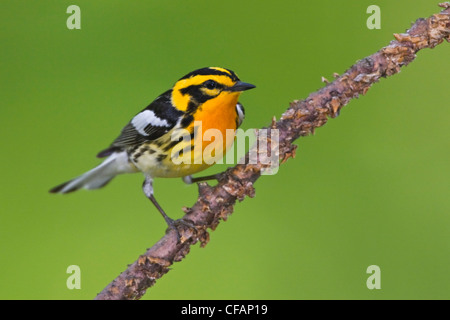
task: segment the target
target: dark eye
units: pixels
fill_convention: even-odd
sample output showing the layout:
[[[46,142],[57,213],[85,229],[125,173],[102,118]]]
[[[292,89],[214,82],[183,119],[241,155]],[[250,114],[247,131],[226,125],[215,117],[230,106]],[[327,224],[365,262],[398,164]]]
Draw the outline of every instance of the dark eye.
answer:
[[[209,81],[204,82],[204,85],[206,88],[211,90],[217,88],[217,82],[216,82],[212,80],[207,80]]]

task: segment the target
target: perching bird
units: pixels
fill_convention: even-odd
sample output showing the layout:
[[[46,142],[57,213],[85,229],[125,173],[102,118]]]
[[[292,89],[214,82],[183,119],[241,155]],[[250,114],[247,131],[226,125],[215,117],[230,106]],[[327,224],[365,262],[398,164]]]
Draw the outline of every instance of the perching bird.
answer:
[[[197,131],[205,132],[210,129],[218,130],[224,138],[230,131],[233,135],[244,119],[244,108],[238,101],[241,92],[255,87],[254,85],[240,81],[237,75],[232,70],[216,67],[208,67],[191,72],[176,82],[172,88],[159,96],[146,108],[133,117],[110,147],[98,153],[97,157],[102,158],[107,157],[100,165],[76,178],[53,188],[49,192],[65,194],[82,188],[95,189],[103,187],[118,174],[141,172],[146,176],[142,187],[145,194],[161,213],[169,227],[177,230],[173,220],[163,211],[154,196],[152,182],[155,177],[182,177],[185,182],[190,183],[214,178],[215,176],[192,178],[191,175],[207,168],[214,164],[213,160],[221,158],[232,144],[228,139],[217,139],[213,141],[204,141]],[[203,152],[207,146],[217,151],[205,154]]]

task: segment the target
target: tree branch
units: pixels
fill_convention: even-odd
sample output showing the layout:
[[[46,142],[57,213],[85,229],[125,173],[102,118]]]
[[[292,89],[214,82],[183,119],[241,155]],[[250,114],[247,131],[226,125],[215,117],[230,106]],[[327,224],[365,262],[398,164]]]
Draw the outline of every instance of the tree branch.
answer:
[[[370,87],[382,77],[387,77],[399,72],[401,68],[414,60],[418,51],[425,48],[433,48],[444,41],[450,42],[450,2],[439,4],[444,10],[426,19],[418,19],[406,33],[394,34],[395,40],[374,54],[359,61],[343,74],[320,90],[309,95],[305,100],[292,102],[279,121],[273,120],[270,126],[264,129],[270,130],[279,129],[279,158],[283,164],[287,159],[295,156],[296,145],[291,144],[298,138],[314,133],[315,128],[323,126],[329,117],[333,118],[339,115],[340,109],[352,99],[366,93]],[[199,196],[192,208],[183,208],[186,214],[181,220],[191,223],[195,228],[180,225],[181,242],[178,242],[176,233],[171,230],[143,254],[100,293],[96,296],[96,300],[123,299],[139,299],[156,281],[169,271],[169,267],[175,262],[181,261],[189,252],[191,246],[198,242],[203,248],[209,241],[208,228],[214,230],[222,219],[226,220],[233,210],[236,200],[242,201],[246,196],[254,197],[253,185],[267,165],[261,163],[249,164],[250,153],[247,153],[245,164],[240,164],[227,170],[221,174],[218,185],[212,187],[205,183],[199,183]],[[272,143],[268,138],[268,147]]]

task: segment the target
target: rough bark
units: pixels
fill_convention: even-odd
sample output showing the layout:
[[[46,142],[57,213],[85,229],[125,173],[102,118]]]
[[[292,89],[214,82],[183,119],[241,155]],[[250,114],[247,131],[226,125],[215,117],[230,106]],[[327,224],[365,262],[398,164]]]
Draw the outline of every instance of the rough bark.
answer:
[[[352,99],[365,94],[373,84],[383,77],[394,75],[415,59],[418,51],[425,48],[433,48],[444,41],[450,42],[450,2],[439,4],[444,8],[441,12],[426,19],[418,19],[405,33],[394,34],[395,40],[377,52],[359,61],[340,76],[335,73],[335,80],[330,83],[323,78],[327,85],[316,92],[312,93],[303,101],[293,101],[278,121],[273,120],[266,129],[270,130],[279,129],[279,158],[281,164],[295,155],[296,146],[292,144],[297,138],[314,133],[315,129],[324,125],[328,119],[338,116],[340,109]],[[169,271],[169,267],[175,262],[181,261],[189,252],[191,246],[198,242],[204,247],[209,241],[208,229],[215,229],[221,220],[226,220],[231,213],[237,200],[241,201],[246,197],[253,197],[255,193],[253,185],[267,166],[260,162],[250,164],[250,152],[246,157],[246,164],[239,164],[222,173],[218,184],[212,187],[205,183],[199,183],[199,195],[196,203],[190,208],[184,208],[186,215],[181,219],[194,226],[192,228],[180,222],[179,229],[182,241],[178,241],[175,230],[171,230],[133,263],[104,289],[95,299],[101,300],[106,299],[138,299],[160,278]],[[269,138],[267,144],[272,146]]]

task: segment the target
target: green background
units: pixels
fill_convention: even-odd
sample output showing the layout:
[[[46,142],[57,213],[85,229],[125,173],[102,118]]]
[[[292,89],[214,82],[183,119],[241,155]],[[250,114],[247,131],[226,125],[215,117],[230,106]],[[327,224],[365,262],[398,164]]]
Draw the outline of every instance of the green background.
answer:
[[[104,189],[61,196],[48,194],[48,189],[97,165],[96,153],[109,145],[129,119],[183,75],[203,66],[222,66],[234,70],[243,81],[254,83],[258,89],[243,93],[241,100],[247,111],[243,129],[265,127],[274,115],[279,118],[291,100],[302,99],[322,86],[321,76],[331,79],[333,72],[341,73],[360,59],[388,44],[394,32],[404,32],[415,19],[439,12],[438,1],[339,1],[331,0],[315,1],[180,1],[25,1],[1,0],[0,5],[0,72],[2,157],[1,161],[0,272],[0,299],[91,299],[163,235],[166,224],[141,192],[142,174],[120,176]],[[262,177],[256,184],[256,197],[237,204],[228,221],[221,223],[204,250],[195,245],[185,260],[177,264],[146,293],[146,299],[450,299],[450,262],[449,131],[448,84],[450,47],[446,42],[435,49],[419,52],[417,60],[393,77],[379,81],[367,94],[344,107],[340,116],[316,131],[316,135],[298,140],[297,157],[283,165],[276,175]],[[156,197],[172,218],[182,217],[181,207],[195,203],[197,186],[187,186],[179,179],[162,179],[155,181]],[[81,7],[81,31],[66,28],[67,7],[73,3]],[[372,3],[381,6],[381,30],[368,30],[366,8]],[[67,266],[75,264],[81,267],[81,290],[66,289]],[[381,267],[381,290],[368,290],[366,268],[372,264]],[[218,165],[205,173],[212,173],[226,168]]]

